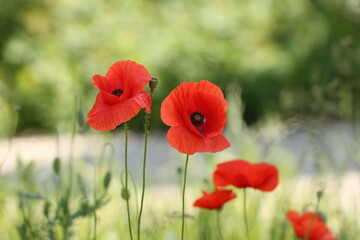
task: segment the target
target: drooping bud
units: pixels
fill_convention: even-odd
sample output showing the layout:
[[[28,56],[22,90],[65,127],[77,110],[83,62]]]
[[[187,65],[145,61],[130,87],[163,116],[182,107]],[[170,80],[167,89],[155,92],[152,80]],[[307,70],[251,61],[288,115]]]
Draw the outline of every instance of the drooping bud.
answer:
[[[323,191],[321,190],[320,189],[317,193],[317,197],[319,201],[323,195]]]
[[[59,176],[60,172],[60,159],[61,158],[57,157],[54,159],[53,166],[53,170],[55,174]]]
[[[158,83],[158,79],[156,78],[152,78],[149,83],[150,90],[153,92],[156,87],[157,87]]]
[[[83,110],[81,109],[80,108],[77,112],[77,120],[80,127],[83,128],[86,126],[85,114]]]
[[[183,170],[182,167],[179,166],[179,168],[178,166],[176,170],[178,175],[182,175]]]
[[[130,198],[130,194],[129,190],[128,190],[124,188],[122,188],[121,195],[121,197],[125,200],[131,199]]]
[[[43,212],[44,215],[47,219],[49,217],[50,207],[50,202],[46,201],[44,205]]]
[[[112,172],[108,171],[105,176],[103,180],[103,186],[105,190],[107,190],[110,184],[112,176],[111,177],[111,173]]]

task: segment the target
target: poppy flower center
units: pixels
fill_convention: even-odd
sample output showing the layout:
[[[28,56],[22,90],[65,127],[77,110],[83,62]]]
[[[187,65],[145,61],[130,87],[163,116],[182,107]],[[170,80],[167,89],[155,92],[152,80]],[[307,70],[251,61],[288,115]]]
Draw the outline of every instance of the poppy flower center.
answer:
[[[112,91],[112,94],[118,96],[116,97],[120,97],[123,92],[123,90],[121,89],[116,89]]]
[[[197,127],[200,126],[206,122],[206,120],[203,114],[199,112],[194,112],[190,115],[190,119],[193,125]]]

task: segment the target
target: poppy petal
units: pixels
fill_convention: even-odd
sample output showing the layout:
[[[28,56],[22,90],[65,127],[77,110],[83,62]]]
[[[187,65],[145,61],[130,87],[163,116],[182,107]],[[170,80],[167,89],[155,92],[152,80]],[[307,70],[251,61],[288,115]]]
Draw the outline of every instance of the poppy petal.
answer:
[[[106,76],[112,84],[113,84],[114,88],[120,88],[124,90],[124,92],[128,90],[130,95],[140,91],[148,84],[151,79],[151,75],[144,66],[137,63],[133,61],[128,60],[126,61],[119,61],[112,65],[109,70]],[[120,78],[123,81],[119,81]]]
[[[275,189],[278,184],[279,181],[278,176],[278,169],[272,165],[271,165],[267,163],[259,163],[253,165],[253,174],[248,173],[248,178],[252,187],[264,191],[271,191]]]
[[[226,110],[223,105],[223,99],[219,99],[217,96],[208,94],[209,93],[196,92],[198,93],[193,94],[193,104],[188,107],[187,114],[185,117],[187,117],[187,121],[185,122],[189,129],[191,129],[197,133],[199,132],[203,135],[210,138],[214,137],[222,132],[226,124]],[[189,116],[194,112],[200,112],[204,115],[205,119],[205,123],[197,128],[192,124]]]
[[[141,92],[134,95],[134,96],[114,105],[108,105],[105,100],[101,92],[97,95],[96,101],[93,107],[90,111],[88,115],[89,118],[87,122],[91,127],[97,130],[104,131],[113,130],[119,125],[129,120],[138,114],[138,113],[142,108],[146,108],[147,111],[150,111],[150,107],[151,103],[150,97],[148,93],[144,91]]]
[[[319,215],[311,212],[307,212],[301,215],[297,212],[293,210],[289,210],[287,213],[287,219],[291,224],[298,238],[305,238],[308,233],[307,239],[312,240],[336,240],[335,236],[331,232],[328,228],[325,223],[323,223]],[[308,228],[311,223],[311,229]]]
[[[278,171],[276,167],[270,164],[266,163],[257,163],[253,164],[243,160],[238,159],[218,164],[213,176],[215,185],[220,187],[230,185],[240,188],[250,187],[264,191],[271,191],[275,189],[279,182],[278,177]]]
[[[203,196],[196,200],[193,204],[193,206],[201,208],[210,209],[218,209],[222,207],[225,203],[237,197],[236,196],[231,190],[223,190],[215,189],[215,191],[211,193],[206,193],[205,191],[201,191],[203,192]]]
[[[196,135],[185,126],[177,126],[170,128],[167,134],[167,138],[169,142],[169,144],[180,152],[190,155],[196,152],[212,152],[212,153],[220,151],[230,146],[230,144],[226,138],[221,134],[217,136],[212,138],[208,138],[200,137]]]

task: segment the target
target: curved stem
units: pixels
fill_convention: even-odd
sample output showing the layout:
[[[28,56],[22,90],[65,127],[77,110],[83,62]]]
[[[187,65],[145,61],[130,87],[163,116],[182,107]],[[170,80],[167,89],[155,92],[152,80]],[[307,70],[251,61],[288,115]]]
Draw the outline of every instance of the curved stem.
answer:
[[[182,194],[182,223],[181,240],[185,239],[184,238],[185,220],[185,195],[186,185],[187,169],[189,157],[189,155],[186,155],[186,159],[184,171],[183,189]]]
[[[126,199],[127,211],[128,219],[128,223],[130,238],[132,240],[133,238],[132,234],[131,221],[130,213],[129,200],[128,181],[128,126],[127,122],[124,123],[125,137],[125,157],[124,155],[125,161],[125,183]]]
[[[243,203],[243,211],[245,226],[246,230],[246,234],[247,240],[251,239],[249,237],[248,223],[246,211],[246,188],[244,188],[243,191],[244,200]]]
[[[141,198],[140,209],[138,218],[137,235],[137,239],[140,240],[140,234],[141,220],[143,208],[145,192],[146,178],[146,163],[147,153],[147,149],[149,126],[149,120],[150,114],[146,112],[145,115],[145,119],[144,146],[143,166],[142,177],[142,193]]]

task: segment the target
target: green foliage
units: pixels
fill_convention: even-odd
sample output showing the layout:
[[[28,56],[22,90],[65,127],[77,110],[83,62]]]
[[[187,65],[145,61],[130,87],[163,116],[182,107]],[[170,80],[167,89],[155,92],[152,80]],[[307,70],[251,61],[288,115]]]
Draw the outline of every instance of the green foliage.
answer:
[[[311,116],[318,118],[351,120],[358,118],[360,82],[359,57],[360,44],[358,32],[360,23],[356,19],[360,7],[350,0],[282,1],[216,1],[147,1],[141,0],[124,2],[104,1],[89,2],[84,0],[76,1],[54,1],[50,4],[42,0],[27,2],[20,0],[8,1],[2,0],[0,32],[2,37],[0,43],[0,99],[7,108],[21,107],[19,131],[34,129],[48,131],[70,119],[68,112],[74,94],[80,94],[84,100],[83,108],[86,113],[93,104],[97,90],[92,86],[91,77],[95,74],[105,74],[111,64],[119,60],[132,59],[146,66],[155,78],[159,78],[159,85],[154,93],[153,129],[160,126],[159,117],[160,103],[168,93],[183,81],[196,81],[207,79],[217,84],[224,89],[230,85],[238,85],[242,90],[242,99],[245,104],[244,118],[249,124],[271,114],[279,114],[282,118]],[[132,128],[142,128],[142,118],[138,117]],[[79,113],[79,119],[83,118],[83,113]]]

